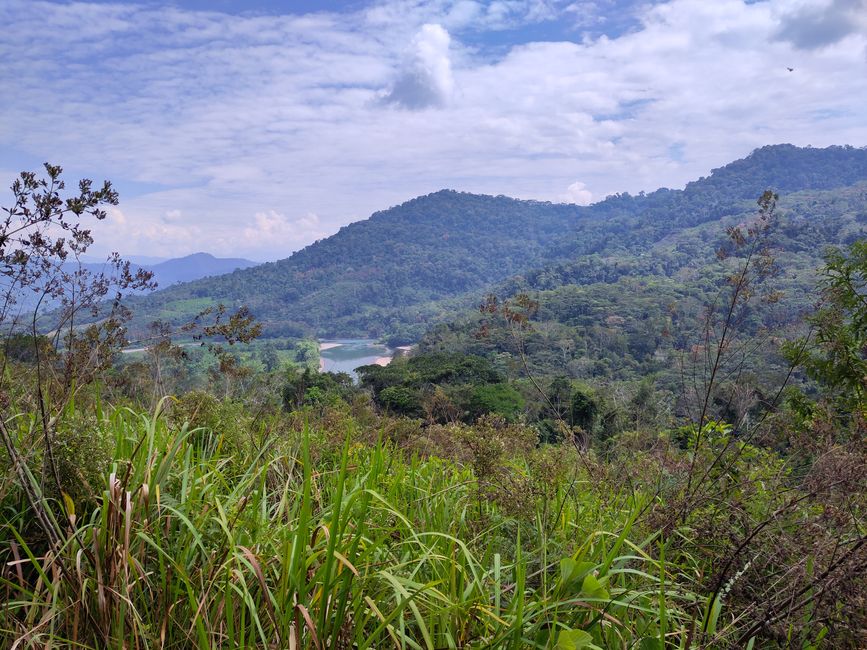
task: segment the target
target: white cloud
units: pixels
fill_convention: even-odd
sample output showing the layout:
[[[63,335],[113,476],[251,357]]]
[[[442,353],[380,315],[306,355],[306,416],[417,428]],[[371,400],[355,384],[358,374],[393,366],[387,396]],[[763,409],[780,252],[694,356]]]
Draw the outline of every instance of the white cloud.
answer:
[[[127,218],[123,211],[116,207],[111,207],[106,210],[107,217],[110,221],[118,226],[122,227],[127,224]]]
[[[545,200],[587,200],[590,186],[595,195],[678,186],[765,143],[867,145],[867,36],[854,0],[774,0],[748,4],[740,0],[680,0],[632,8],[638,23],[631,29],[604,37],[577,33],[572,41],[546,42],[539,35],[558,20],[600,25],[618,9],[606,0],[576,3],[526,0],[385,0],[355,13],[275,16],[235,15],[142,5],[6,0],[0,6],[0,81],[7,99],[0,108],[0,167],[18,170],[45,159],[63,165],[73,177],[108,178],[139,190],[121,193],[122,221],[111,218],[94,229],[98,246],[131,254],[174,255],[200,250],[260,259],[281,257],[377,210],[443,187]],[[857,28],[812,48],[790,28],[806,11],[837,7]]]
[[[384,97],[385,102],[411,109],[419,109],[442,106],[447,103],[452,94],[454,84],[449,53],[450,37],[448,33],[440,24],[424,24],[413,39],[407,61],[390,91]]]
[[[302,243],[320,238],[325,234],[321,229],[318,215],[310,213],[295,219],[289,219],[285,214],[272,210],[264,212],[257,212],[252,219],[252,224],[244,228],[243,233],[244,244],[253,248],[278,245],[293,249]]]
[[[573,203],[579,205],[589,205],[593,199],[593,194],[588,190],[583,182],[577,181],[568,186],[566,192],[561,198],[564,202]]]

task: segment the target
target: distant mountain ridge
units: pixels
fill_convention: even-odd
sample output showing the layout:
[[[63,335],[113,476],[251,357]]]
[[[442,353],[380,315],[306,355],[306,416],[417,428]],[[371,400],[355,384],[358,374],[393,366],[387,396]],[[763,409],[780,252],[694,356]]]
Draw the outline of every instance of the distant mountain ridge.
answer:
[[[163,318],[180,322],[191,310],[217,302],[248,305],[265,326],[265,336],[370,336],[393,335],[408,340],[418,338],[433,321],[447,320],[455,305],[470,305],[489,288],[506,284],[526,287],[526,277],[538,288],[551,288],[559,282],[583,282],[599,271],[617,267],[616,259],[641,260],[641,269],[651,265],[660,242],[703,224],[721,231],[723,222],[754,211],[756,197],[768,188],[783,193],[830,190],[867,180],[867,149],[841,146],[819,149],[771,144],[719,169],[679,190],[662,189],[646,194],[617,194],[588,207],[471,194],[445,190],[411,200],[350,225],[280,261],[171,287],[135,301],[132,308],[143,319]],[[818,261],[821,250],[807,251]],[[681,264],[699,263],[684,256]]]
[[[143,267],[154,273],[154,277],[157,281],[160,289],[178,283],[188,282],[207,277],[220,275],[257,266],[257,262],[241,258],[219,258],[204,252],[198,252],[183,257],[170,259],[160,263]]]
[[[203,251],[178,258],[172,258],[153,264],[131,264],[132,272],[142,269],[152,272],[159,289],[163,289],[179,283],[188,282],[212,276],[216,276],[257,266],[257,262],[241,258],[219,258]],[[99,272],[105,269],[105,264],[100,262],[86,262],[81,265],[92,272]]]

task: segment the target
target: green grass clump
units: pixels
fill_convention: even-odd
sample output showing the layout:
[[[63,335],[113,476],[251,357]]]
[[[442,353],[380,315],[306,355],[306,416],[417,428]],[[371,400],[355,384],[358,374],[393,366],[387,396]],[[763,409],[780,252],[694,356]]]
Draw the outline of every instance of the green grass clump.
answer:
[[[655,538],[636,541],[629,536],[645,498],[632,492],[601,498],[584,477],[513,497],[524,507],[509,510],[496,499],[482,498],[472,469],[449,461],[403,454],[383,441],[371,446],[355,442],[349,430],[341,449],[321,447],[319,432],[306,429],[298,436],[274,437],[250,448],[226,445],[217,432],[168,425],[165,419],[119,409],[103,417],[101,425],[114,441],[113,460],[99,493],[78,503],[68,499],[69,520],[60,547],[51,547],[42,539],[9,483],[4,487],[1,632],[4,646],[104,648],[544,648],[677,647],[686,637],[695,597],[681,590],[665,562],[654,558]],[[513,461],[516,476],[531,474],[527,459]]]

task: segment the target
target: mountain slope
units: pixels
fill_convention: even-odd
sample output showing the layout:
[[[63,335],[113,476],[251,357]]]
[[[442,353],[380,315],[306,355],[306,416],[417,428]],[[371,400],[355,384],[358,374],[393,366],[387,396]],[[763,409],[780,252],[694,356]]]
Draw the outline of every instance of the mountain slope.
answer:
[[[418,337],[432,321],[447,320],[454,305],[470,304],[489,287],[519,275],[512,283],[543,289],[586,280],[619,260],[645,267],[658,256],[657,246],[687,229],[708,225],[713,232],[721,232],[723,222],[749,214],[759,193],[770,187],[782,192],[825,191],[867,179],[867,150],[848,147],[815,149],[778,145],[765,147],[678,190],[664,189],[636,196],[618,194],[591,206],[583,207],[441,191],[377,213],[278,262],[170,288],[139,300],[134,308],[143,319],[161,318],[180,320],[201,307],[218,301],[234,305],[247,304],[264,324],[266,335],[375,336],[398,333],[404,338]],[[818,250],[810,253],[818,263]]]
[[[267,335],[298,335],[313,332],[323,335],[377,334],[387,331],[390,321],[405,321],[404,308],[477,290],[527,268],[544,263],[549,247],[571,229],[585,208],[572,205],[558,205],[446,191],[440,191],[373,215],[368,220],[348,225],[333,236],[305,248],[286,259],[215,278],[201,280],[156,293],[133,306],[137,312],[169,319],[182,317],[189,305],[197,308],[214,301],[248,305],[265,324]]]
[[[477,337],[484,315],[468,309],[428,331],[418,344],[421,352],[459,352],[499,359],[505,372],[523,354],[538,375],[564,375],[585,380],[628,379],[656,376],[673,388],[682,381],[680,363],[683,353],[702,343],[701,329],[706,308],[745,259],[736,253],[720,261],[715,252],[727,245],[726,227],[750,222],[757,210],[754,202],[747,203],[742,212],[674,232],[640,251],[592,254],[526,272],[491,288],[501,300],[525,292],[540,304],[520,351],[509,331],[498,326],[486,326],[487,337]],[[797,332],[817,300],[816,279],[825,249],[847,245],[867,235],[867,180],[850,186],[823,191],[805,190],[780,197],[775,224],[769,232],[768,245],[780,272],[763,285],[737,325],[742,336],[756,338],[746,346],[756,357],[751,371],[777,377],[763,383],[773,386],[783,366],[772,345],[761,345],[766,333],[778,341]],[[762,301],[761,291],[774,291],[773,302]]]

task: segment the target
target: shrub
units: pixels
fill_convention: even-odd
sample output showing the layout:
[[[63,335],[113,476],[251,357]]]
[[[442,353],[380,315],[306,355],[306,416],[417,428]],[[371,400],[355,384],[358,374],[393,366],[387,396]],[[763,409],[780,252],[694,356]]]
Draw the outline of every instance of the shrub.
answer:
[[[502,383],[475,386],[471,392],[467,404],[468,415],[471,421],[488,414],[499,416],[509,422],[516,422],[524,409],[525,403],[520,393],[512,386]]]

